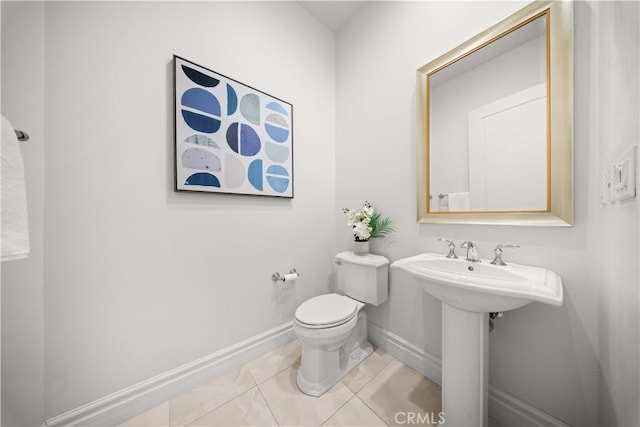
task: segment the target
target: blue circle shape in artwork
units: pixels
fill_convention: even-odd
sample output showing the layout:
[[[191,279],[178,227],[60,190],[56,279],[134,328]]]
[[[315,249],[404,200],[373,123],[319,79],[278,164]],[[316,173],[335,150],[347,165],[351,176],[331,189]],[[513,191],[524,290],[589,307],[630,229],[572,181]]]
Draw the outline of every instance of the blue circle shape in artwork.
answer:
[[[239,148],[238,127],[239,125],[236,121],[229,126],[227,130],[226,135],[227,142],[229,146],[235,153],[239,153]]]
[[[185,74],[190,80],[199,85],[206,87],[214,87],[218,85],[220,81],[213,77],[207,75],[189,67],[182,65],[182,69]]]
[[[278,114],[269,114],[265,120],[265,128],[269,136],[275,141],[281,143],[285,142],[289,136],[289,124],[282,115]]]
[[[204,135],[198,134],[194,134],[185,139],[184,142],[186,143],[199,145],[206,146],[213,148],[220,148],[216,142]]]
[[[263,161],[260,159],[256,159],[249,164],[248,171],[248,177],[249,181],[254,188],[260,191],[263,191],[263,177],[262,173],[263,169]]]
[[[260,99],[258,95],[253,93],[245,94],[240,100],[239,108],[242,115],[246,120],[256,125],[260,125]]]
[[[261,147],[261,142],[259,136],[253,128],[248,125],[242,124],[240,128],[240,148],[241,146],[240,154],[246,156],[254,156],[260,151]]]
[[[288,140],[289,134],[289,130],[274,126],[268,123],[265,123],[265,128],[269,136],[276,142],[282,143]]]
[[[266,142],[265,147],[265,152],[268,158],[272,161],[276,163],[283,163],[289,159],[290,151],[289,147],[286,145],[277,144],[277,143]]]
[[[191,148],[184,151],[181,158],[183,167],[186,168],[217,172],[221,171],[221,161],[218,156],[211,152],[202,148],[197,147],[195,148]]]
[[[267,109],[280,113],[288,117],[288,113],[286,109],[281,105],[275,102],[269,102],[266,106]]]
[[[221,107],[217,98],[211,93],[203,89],[197,88],[191,88],[184,92],[181,98],[181,105],[219,117],[221,116]]]
[[[221,186],[220,182],[217,177],[211,174],[207,173],[196,173],[186,178],[185,185],[207,186],[220,188]]]
[[[204,115],[199,114],[183,109],[182,111],[182,115],[185,121],[190,128],[199,132],[208,133],[214,133],[218,131],[221,125],[221,121]]]
[[[234,122],[228,127],[226,135],[228,146],[235,152],[244,156],[253,156],[260,152],[262,146],[259,135],[257,133],[252,127],[246,124],[241,124]]]
[[[271,165],[267,170],[266,175],[267,181],[271,188],[278,193],[284,193],[287,189],[290,182],[288,170],[283,167],[278,165]]]
[[[238,100],[236,92],[232,86],[228,84],[227,85],[227,115],[231,116],[232,115],[236,112],[238,105]]]
[[[197,131],[205,133],[213,133],[218,131],[221,125],[220,117],[221,115],[221,107],[217,98],[212,94],[204,89],[196,88],[192,88],[184,92],[181,98],[181,105],[189,109],[182,109],[182,114],[185,121],[191,128]]]

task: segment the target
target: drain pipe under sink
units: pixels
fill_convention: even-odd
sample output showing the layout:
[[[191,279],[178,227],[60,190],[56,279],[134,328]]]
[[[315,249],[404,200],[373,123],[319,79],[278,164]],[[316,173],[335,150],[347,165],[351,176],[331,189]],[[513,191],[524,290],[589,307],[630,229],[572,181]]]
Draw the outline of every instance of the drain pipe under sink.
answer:
[[[490,312],[489,315],[489,331],[490,333],[493,331],[494,327],[493,320],[497,318],[502,318],[504,314],[503,312]]]

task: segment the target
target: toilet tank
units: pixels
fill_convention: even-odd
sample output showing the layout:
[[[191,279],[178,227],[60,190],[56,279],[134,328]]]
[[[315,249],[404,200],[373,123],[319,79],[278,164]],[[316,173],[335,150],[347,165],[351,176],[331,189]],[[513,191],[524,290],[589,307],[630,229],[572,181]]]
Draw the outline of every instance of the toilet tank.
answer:
[[[388,300],[388,272],[389,260],[383,256],[370,254],[364,255],[356,255],[352,252],[343,252],[336,255],[337,270],[336,281],[336,290],[346,295],[359,301],[377,306]]]

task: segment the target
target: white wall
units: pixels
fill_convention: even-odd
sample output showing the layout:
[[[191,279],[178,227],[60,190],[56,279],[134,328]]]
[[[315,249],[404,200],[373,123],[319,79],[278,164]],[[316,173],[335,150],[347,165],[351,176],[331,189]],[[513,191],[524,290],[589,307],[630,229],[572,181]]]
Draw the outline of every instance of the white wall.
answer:
[[[47,2],[45,8],[45,130],[46,134],[45,249],[45,415],[46,419],[231,345],[292,319],[295,307],[307,298],[327,291],[333,264],[334,234],[325,232],[335,228],[334,173],[335,143],[335,36],[293,2]],[[295,196],[294,200],[214,194],[189,194],[173,192],[172,57],[174,53],[294,104]],[[302,275],[294,290],[280,292],[272,285],[271,273],[295,267]]]
[[[638,335],[639,311],[638,300],[640,296],[638,269],[639,252],[638,247],[638,233],[639,204],[637,199],[600,206],[598,211],[599,239],[598,261],[599,302],[599,327],[600,425],[638,425],[640,417],[638,402],[640,395],[638,377],[640,358]],[[595,130],[600,142],[598,152],[599,158],[597,171],[601,171],[615,162],[631,145],[640,143],[640,86],[637,78],[640,73],[638,49],[640,42],[640,2],[618,2],[614,3],[596,3],[591,5],[595,34],[594,45],[598,67],[596,102],[599,126]]]
[[[593,3],[575,2],[575,145],[574,150],[575,226],[571,228],[538,228],[495,226],[418,225],[416,221],[416,153],[415,75],[413,71],[524,6],[521,2],[374,2],[367,6],[338,38],[337,77],[337,206],[351,206],[366,198],[399,222],[398,233],[378,245],[381,252],[393,260],[424,251],[444,252],[446,248],[435,239],[442,236],[459,242],[470,239],[478,244],[481,257],[489,258],[496,243],[519,243],[522,248],[505,253],[504,260],[548,267],[563,276],[565,304],[559,308],[536,303],[506,314],[490,336],[490,383],[571,425],[600,425],[597,405],[605,399],[620,402],[614,405],[617,418],[639,423],[637,414],[623,406],[638,404],[638,365],[638,294],[626,288],[638,285],[637,200],[624,207],[612,208],[624,223],[612,218],[615,234],[627,236],[600,249],[603,237],[598,196],[599,158],[604,154],[615,156],[618,149],[604,142],[597,130],[601,123],[608,126],[602,110],[626,111],[637,116],[637,94],[622,97],[610,92],[607,104],[597,105],[600,69],[637,77],[637,67],[622,71],[622,65],[604,65],[605,42],[599,45],[594,23],[606,26],[616,40],[638,34],[617,29],[612,17],[637,26],[637,13],[627,17],[618,4],[610,5],[612,12],[603,15]],[[440,302],[420,291],[408,275],[392,271],[389,303],[369,311],[371,321],[440,357]],[[338,250],[350,247],[349,236],[345,227],[337,227]],[[611,386],[602,385],[600,398],[598,394],[600,372],[612,378]],[[622,261],[603,261],[600,257],[608,251]],[[620,317],[612,308],[626,298]],[[619,77],[615,87],[622,90],[623,82],[637,79]],[[598,320],[601,311],[610,311],[611,320]],[[631,263],[618,272],[617,263]],[[633,137],[619,144],[632,144]],[[626,229],[630,217],[636,218]]]
[[[13,426],[31,426],[40,425],[43,419],[43,368],[44,346],[43,291],[44,139],[44,111],[43,107],[44,83],[44,4],[37,2],[2,2],[2,49],[2,82],[2,112],[15,127],[29,133],[30,141],[20,144],[24,161],[30,232],[30,255],[28,259],[6,262],[2,266],[2,424]]]

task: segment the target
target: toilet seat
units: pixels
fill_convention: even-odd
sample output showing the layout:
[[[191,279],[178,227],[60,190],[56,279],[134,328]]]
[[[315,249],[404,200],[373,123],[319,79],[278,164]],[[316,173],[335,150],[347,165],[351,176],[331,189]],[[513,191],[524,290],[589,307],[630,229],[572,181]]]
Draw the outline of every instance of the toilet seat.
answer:
[[[350,298],[337,294],[333,293],[314,297],[306,301],[299,306],[295,313],[295,320],[303,327],[312,329],[329,328],[341,325],[347,322],[356,316],[359,306],[358,302]]]

